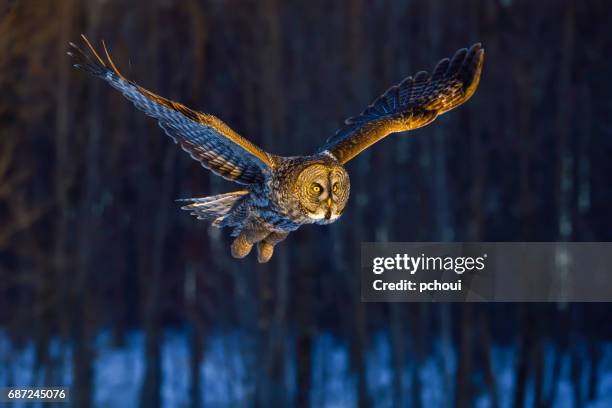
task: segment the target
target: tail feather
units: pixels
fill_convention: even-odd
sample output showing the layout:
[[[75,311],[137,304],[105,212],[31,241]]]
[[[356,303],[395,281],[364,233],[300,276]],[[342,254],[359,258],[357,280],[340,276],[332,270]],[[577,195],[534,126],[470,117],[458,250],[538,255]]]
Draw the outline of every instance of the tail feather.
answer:
[[[201,220],[213,220],[212,225],[220,227],[225,219],[240,201],[240,199],[249,193],[248,191],[244,190],[234,192],[199,198],[180,199],[175,201],[184,202],[189,202],[190,204],[181,207],[181,209],[189,211],[191,215],[195,216]]]

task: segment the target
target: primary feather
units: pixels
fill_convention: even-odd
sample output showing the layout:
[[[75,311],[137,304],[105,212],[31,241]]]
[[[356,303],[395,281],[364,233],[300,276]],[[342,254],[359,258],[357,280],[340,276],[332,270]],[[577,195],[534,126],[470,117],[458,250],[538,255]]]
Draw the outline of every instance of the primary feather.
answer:
[[[262,182],[269,176],[274,165],[270,155],[236,133],[223,122],[214,116],[195,111],[177,102],[171,101],[143,88],[132,81],[128,80],[117,70],[103,42],[103,47],[109,68],[84,35],[82,37],[89,52],[83,50],[73,43],[69,43],[75,52],[68,52],[75,60],[74,66],[84,70],[104,80],[114,88],[118,90],[138,108],[148,115],[158,120],[160,127],[193,158],[201,163],[204,167],[225,178],[241,184],[257,184]]]
[[[320,148],[318,152],[329,152],[342,163],[346,163],[366,148],[392,133],[412,130],[429,124],[438,116],[462,104],[470,98],[478,86],[485,52],[480,44],[474,44],[469,50],[464,48],[456,52],[452,59],[445,58],[438,63],[430,76],[426,71],[421,71],[413,77],[408,77],[398,84],[390,88],[359,115],[346,120],[345,125]]]

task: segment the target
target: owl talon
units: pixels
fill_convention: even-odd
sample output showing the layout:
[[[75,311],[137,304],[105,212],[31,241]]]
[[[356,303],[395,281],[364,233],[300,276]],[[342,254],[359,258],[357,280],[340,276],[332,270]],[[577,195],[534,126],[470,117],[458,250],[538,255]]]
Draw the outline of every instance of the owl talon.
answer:
[[[268,262],[271,258],[273,254],[274,250],[274,245],[264,241],[258,243],[257,247],[258,255],[258,262],[260,263],[264,263]]]
[[[240,235],[235,239],[231,245],[231,253],[233,257],[238,259],[246,257],[252,250],[253,244],[249,242],[244,235]]]

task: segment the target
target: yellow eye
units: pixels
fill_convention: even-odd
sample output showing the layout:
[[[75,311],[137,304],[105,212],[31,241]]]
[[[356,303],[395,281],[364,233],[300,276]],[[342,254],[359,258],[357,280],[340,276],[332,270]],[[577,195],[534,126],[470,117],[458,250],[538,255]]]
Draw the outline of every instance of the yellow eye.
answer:
[[[332,190],[334,193],[338,191],[338,185],[339,184],[335,183],[332,188]]]
[[[316,193],[320,193],[321,191],[321,187],[317,184],[313,184],[311,187],[312,191]]]

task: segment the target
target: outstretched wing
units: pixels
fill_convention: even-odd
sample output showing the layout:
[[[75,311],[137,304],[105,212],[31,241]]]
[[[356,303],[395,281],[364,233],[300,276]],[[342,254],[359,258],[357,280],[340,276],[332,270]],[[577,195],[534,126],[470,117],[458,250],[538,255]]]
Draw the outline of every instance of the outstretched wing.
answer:
[[[74,66],[101,78],[118,90],[138,108],[148,115],[157,119],[161,128],[193,158],[201,163],[204,167],[225,178],[243,184],[261,183],[274,166],[272,159],[269,154],[236,133],[223,122],[215,116],[195,111],[181,104],[156,95],[122,76],[112,61],[103,42],[103,47],[109,68],[83,34],[82,36],[89,52],[83,50],[74,44],[69,44],[75,51],[67,53],[75,59]]]
[[[473,94],[478,86],[484,57],[484,51],[479,43],[468,49],[459,49],[451,59],[445,58],[438,63],[431,76],[423,70],[414,76],[404,79],[401,83],[390,88],[358,116],[347,119],[344,126],[320,148],[319,152],[329,152],[342,163],[347,162],[366,148],[392,133],[407,131],[427,125],[439,115],[456,107],[468,100]]]

